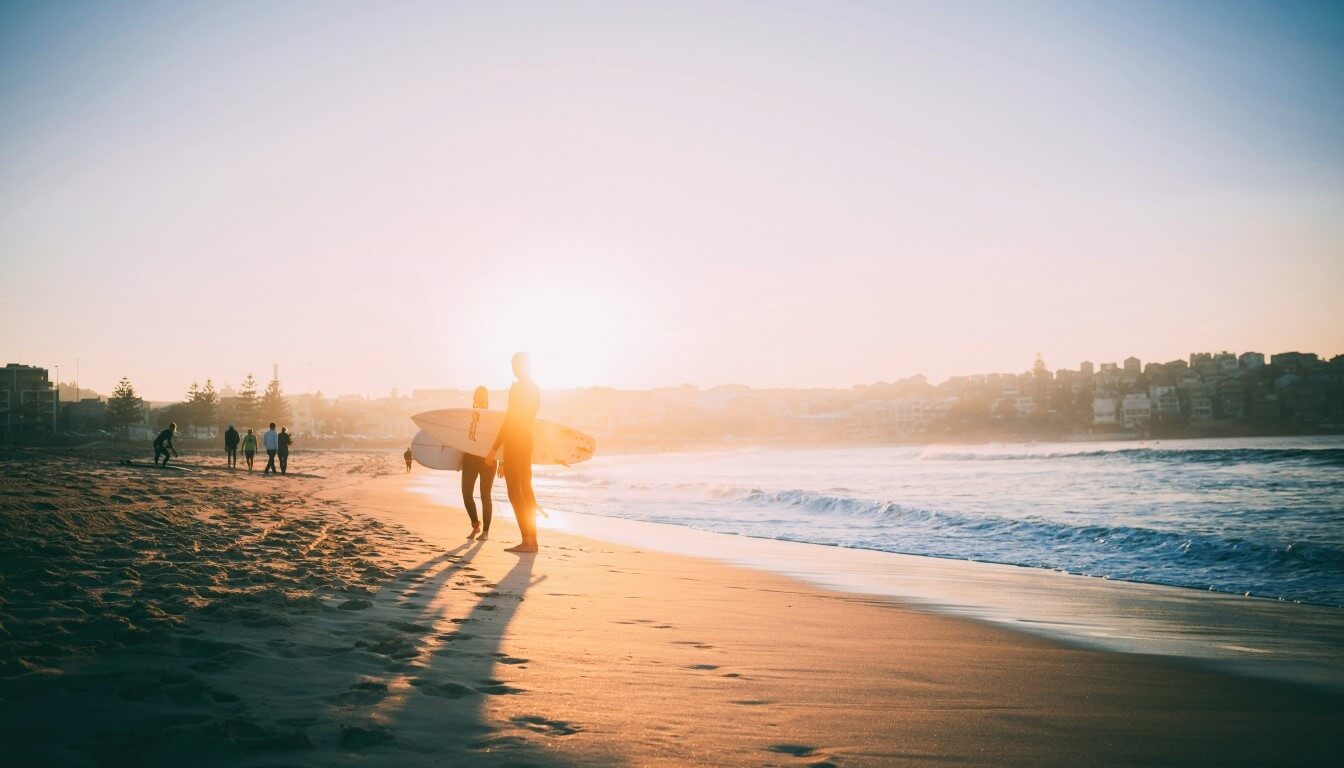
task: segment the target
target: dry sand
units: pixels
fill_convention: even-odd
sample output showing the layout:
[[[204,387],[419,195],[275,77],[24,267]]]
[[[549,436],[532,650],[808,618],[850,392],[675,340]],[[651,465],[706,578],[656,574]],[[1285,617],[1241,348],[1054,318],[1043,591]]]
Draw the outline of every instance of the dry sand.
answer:
[[[885,599],[824,591],[772,574],[544,531],[542,555],[518,557],[501,551],[517,538],[506,507],[488,543],[467,542],[465,513],[436,506],[409,490],[394,455],[296,453],[292,466],[314,477],[265,478],[205,469],[192,473],[118,467],[89,460],[10,451],[0,461],[0,738],[12,765],[835,765],[1326,765],[1337,754],[1343,699],[1326,691],[1217,673],[1149,657],[1074,648],[982,623],[925,612]]]

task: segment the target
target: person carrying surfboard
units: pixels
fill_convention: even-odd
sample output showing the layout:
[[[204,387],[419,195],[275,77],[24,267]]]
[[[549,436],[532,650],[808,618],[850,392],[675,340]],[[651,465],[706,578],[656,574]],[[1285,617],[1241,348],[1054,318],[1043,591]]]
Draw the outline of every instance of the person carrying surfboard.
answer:
[[[163,458],[163,466],[167,467],[169,456],[169,449],[174,457],[178,455],[176,450],[172,443],[172,439],[176,431],[176,422],[169,424],[167,428],[158,434],[153,444],[155,450],[154,463],[158,466],[160,454]]]
[[[488,539],[492,518],[492,489],[496,465],[493,460],[465,453],[462,460],[461,490],[465,507],[472,525],[472,530],[467,539],[477,538],[480,542]],[[477,409],[489,409],[489,390],[482,385],[474,391],[472,408]],[[481,516],[478,520],[474,496],[479,477]]]
[[[485,459],[486,466],[492,466],[499,451],[503,447],[503,469],[508,497],[518,522],[523,542],[504,551],[533,554],[539,550],[535,520],[537,506],[532,487],[533,430],[540,404],[539,389],[530,377],[530,361],[527,353],[519,352],[512,357],[512,367],[516,380],[510,389],[504,424]]]

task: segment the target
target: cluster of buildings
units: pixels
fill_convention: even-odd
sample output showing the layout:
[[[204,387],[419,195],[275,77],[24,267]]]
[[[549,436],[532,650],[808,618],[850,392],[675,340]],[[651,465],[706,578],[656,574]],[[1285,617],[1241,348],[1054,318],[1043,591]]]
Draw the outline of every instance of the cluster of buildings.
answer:
[[[1117,363],[1084,362],[1076,369],[1050,370],[1039,357],[1029,372],[955,376],[935,386],[922,376],[843,389],[757,389],[733,385],[702,389],[692,385],[635,391],[595,388],[545,391],[541,415],[588,431],[610,450],[664,450],[725,443],[809,443],[959,439],[1064,439],[1259,434],[1293,434],[1344,431],[1344,355],[1325,360],[1312,353],[1192,353],[1188,359],[1146,364],[1134,356]],[[409,416],[425,410],[470,406],[471,390],[419,389],[407,395],[326,397],[321,393],[286,395],[288,426],[309,445],[400,444],[416,432]],[[86,434],[106,428],[106,401],[99,397],[58,398],[45,369],[9,363],[0,382],[0,436]],[[224,386],[210,424],[194,424],[185,403],[148,404],[142,422],[125,428],[133,438],[149,435],[168,421],[177,421],[188,435],[214,436],[224,426],[238,421],[239,393]],[[502,405],[507,393],[495,391],[491,402]]]
[[[1032,426],[1072,434],[1103,434],[1120,432],[1159,435],[1303,433],[1344,429],[1344,355],[1325,360],[1312,353],[1288,352],[1267,356],[1258,352],[1231,353],[1192,353],[1188,359],[1146,364],[1134,356],[1119,363],[1083,363],[1076,369],[1049,370],[1039,359],[1031,371],[1021,374],[956,377],[938,388],[961,404],[988,405],[990,418],[1029,422]]]

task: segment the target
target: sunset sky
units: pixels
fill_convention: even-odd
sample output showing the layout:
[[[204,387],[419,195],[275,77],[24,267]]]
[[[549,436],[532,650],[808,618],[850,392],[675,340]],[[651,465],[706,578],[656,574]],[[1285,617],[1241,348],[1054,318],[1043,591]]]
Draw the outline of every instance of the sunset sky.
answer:
[[[1164,360],[1213,349],[1344,353],[1344,7],[1337,3],[755,3],[3,2],[0,21],[0,361],[81,368],[82,384],[108,392],[124,374],[152,399],[180,398],[192,379],[234,385],[250,370],[263,380],[277,362],[288,390],[384,395],[392,388],[503,386],[513,351],[531,350],[542,386],[720,384],[839,386],[911,376],[1026,370],[1038,350],[1053,368],[1136,356]]]

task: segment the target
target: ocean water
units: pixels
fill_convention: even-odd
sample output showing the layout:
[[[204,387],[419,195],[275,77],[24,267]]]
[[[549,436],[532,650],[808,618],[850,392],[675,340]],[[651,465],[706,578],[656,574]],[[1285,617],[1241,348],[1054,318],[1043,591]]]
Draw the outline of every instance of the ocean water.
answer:
[[[1344,437],[858,448],[805,450],[759,449],[701,453],[605,456],[572,468],[537,467],[536,488],[543,507],[683,526],[722,533],[1043,568],[1111,578],[1338,606],[1344,605]],[[442,483],[456,483],[457,476],[444,474]]]

